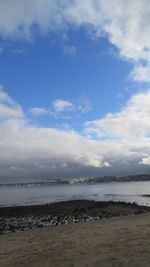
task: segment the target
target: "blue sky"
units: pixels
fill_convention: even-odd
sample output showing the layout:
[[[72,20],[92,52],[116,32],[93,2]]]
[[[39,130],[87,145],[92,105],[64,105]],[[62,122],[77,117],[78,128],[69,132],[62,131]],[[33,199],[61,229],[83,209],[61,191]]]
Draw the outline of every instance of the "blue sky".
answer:
[[[74,122],[70,122],[70,120],[63,117],[45,116],[41,118],[36,118],[36,122],[43,126],[53,126],[59,123],[71,123],[71,127],[79,130],[85,120],[93,120],[102,117],[109,112],[115,112],[120,110],[121,106],[127,99],[132,92],[131,90],[124,90],[133,84],[128,79],[128,74],[131,68],[131,63],[120,60],[117,54],[118,52],[116,48],[110,44],[107,38],[101,37],[92,40],[85,31],[79,29],[74,31],[68,30],[65,38],[68,40],[63,40],[63,33],[57,34],[49,34],[43,37],[39,37],[32,42],[16,41],[10,41],[9,46],[6,46],[1,54],[0,77],[1,83],[6,88],[8,93],[23,107],[24,112],[28,113],[29,109],[33,107],[51,109],[53,100],[60,99],[71,102],[75,105],[84,105],[84,102],[89,102],[89,110],[80,114],[73,113],[68,115],[74,118]]]
[[[111,174],[121,175],[131,173],[147,172],[150,164],[150,124],[149,120],[150,112],[150,92],[149,88],[150,78],[150,31],[149,10],[150,4],[148,0],[131,1],[117,0],[110,1],[96,0],[53,1],[49,0],[14,1],[6,0],[4,4],[0,3],[0,138],[0,157],[1,177],[23,177],[27,178],[36,177],[42,178],[59,177],[72,177]]]

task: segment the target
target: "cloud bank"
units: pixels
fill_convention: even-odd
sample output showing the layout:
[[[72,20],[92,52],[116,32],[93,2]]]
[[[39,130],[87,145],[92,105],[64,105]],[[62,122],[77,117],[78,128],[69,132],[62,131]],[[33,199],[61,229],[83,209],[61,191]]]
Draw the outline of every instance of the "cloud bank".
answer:
[[[149,137],[150,125],[149,119],[150,115],[150,109],[149,105],[150,99],[150,90],[144,93],[140,93],[132,97],[124,108],[120,112],[112,114],[108,114],[100,120],[85,123],[84,132],[89,134],[81,134],[77,132],[69,130],[61,130],[53,128],[43,128],[37,127],[30,123],[28,119],[23,112],[21,107],[5,92],[1,88],[0,95],[0,102],[4,109],[7,109],[7,105],[11,103],[11,111],[7,117],[5,112],[1,113],[0,128],[0,167],[1,171],[0,176],[2,178],[7,177],[42,178],[80,176],[86,173],[93,174],[97,174],[101,172],[109,172],[117,174],[123,173],[126,167],[130,173],[130,171],[139,169],[150,164],[150,135]],[[97,138],[93,137],[91,129],[95,130]]]
[[[106,160],[105,162],[103,155],[99,151],[97,145],[97,141],[89,140],[85,137],[74,131],[63,131],[52,128],[39,128],[30,124],[27,117],[23,113],[22,108],[5,92],[1,88],[0,95],[1,114],[0,127],[0,167],[1,171],[0,178],[9,177],[41,177],[45,176],[52,177],[52,175],[59,176],[62,172],[62,176],[69,171],[68,175],[73,174],[73,170],[77,167],[79,173],[82,168],[90,167],[94,168],[109,167],[110,165]],[[58,109],[59,113],[66,108],[70,107],[69,102],[59,102]],[[33,109],[32,111],[36,115],[43,113],[43,109]],[[11,108],[7,106],[11,104]]]

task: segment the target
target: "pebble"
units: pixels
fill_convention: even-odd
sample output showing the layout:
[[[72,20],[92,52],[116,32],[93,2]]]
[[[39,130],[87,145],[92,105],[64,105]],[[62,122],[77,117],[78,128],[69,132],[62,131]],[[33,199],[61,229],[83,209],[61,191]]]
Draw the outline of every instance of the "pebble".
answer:
[[[15,217],[5,218],[0,217],[0,234],[8,233],[12,232],[23,231],[35,228],[39,228],[44,227],[51,226],[53,227],[59,225],[75,223],[83,222],[91,220],[96,220],[101,218],[97,216],[93,217],[92,217],[86,214],[83,214],[76,218],[73,216],[67,216],[63,218],[58,218],[55,216],[50,215],[46,216],[38,217],[29,216],[20,218]]]

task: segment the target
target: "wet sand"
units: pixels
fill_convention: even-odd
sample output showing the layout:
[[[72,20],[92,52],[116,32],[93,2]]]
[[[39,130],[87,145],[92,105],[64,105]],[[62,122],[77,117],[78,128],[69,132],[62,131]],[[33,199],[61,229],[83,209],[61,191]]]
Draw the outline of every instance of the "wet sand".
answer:
[[[0,235],[0,266],[3,267],[42,267],[101,267],[122,267],[126,266],[131,267],[150,267],[150,213],[145,214],[131,215],[112,218],[105,218],[101,220],[85,222],[81,223],[64,225],[53,227],[47,227],[39,229],[34,229],[23,232],[12,233],[8,234]]]

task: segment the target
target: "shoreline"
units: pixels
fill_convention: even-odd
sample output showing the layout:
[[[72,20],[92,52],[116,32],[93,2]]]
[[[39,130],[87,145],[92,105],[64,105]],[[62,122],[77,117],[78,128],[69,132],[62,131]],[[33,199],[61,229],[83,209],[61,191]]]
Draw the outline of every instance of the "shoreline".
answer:
[[[24,231],[36,228],[41,228],[51,226],[53,227],[58,225],[69,224],[94,220],[100,220],[106,218],[118,217],[130,215],[139,214],[150,213],[150,207],[144,206],[140,206],[134,203],[133,204],[129,203],[121,202],[106,201],[102,202],[98,201],[80,200],[72,200],[70,201],[57,202],[48,204],[41,205],[21,206],[4,207],[0,207],[0,234],[12,233],[13,232]]]
[[[61,225],[57,227],[47,227],[39,229],[34,229],[24,232],[19,232],[12,234],[0,235],[0,242],[1,246],[0,255],[0,267],[13,267],[20,266],[24,267],[28,266],[33,267],[52,267],[56,266],[63,267],[76,267],[80,266],[85,267],[107,267],[129,267],[127,266],[134,267],[149,267],[150,259],[150,213],[145,214],[124,216],[122,216],[113,218],[74,224],[65,225]]]

